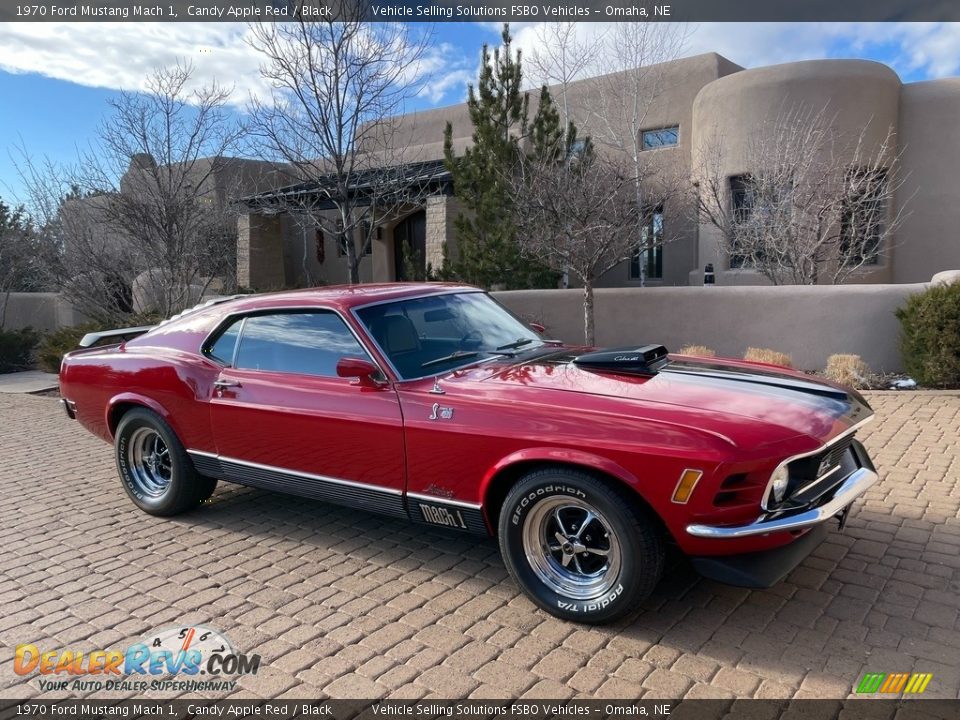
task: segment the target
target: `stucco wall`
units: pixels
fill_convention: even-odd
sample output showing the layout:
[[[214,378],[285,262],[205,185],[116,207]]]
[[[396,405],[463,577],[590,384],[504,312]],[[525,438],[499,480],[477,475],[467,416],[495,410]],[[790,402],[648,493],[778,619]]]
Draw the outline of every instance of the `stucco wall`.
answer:
[[[690,159],[693,134],[692,111],[694,99],[703,87],[721,77],[742,70],[739,66],[714,53],[707,53],[654,66],[647,71],[640,97],[653,97],[641,123],[643,130],[679,125],[679,141],[677,146],[642,152],[642,160],[657,170],[648,172],[648,178],[658,178],[673,190],[664,208],[665,237],[670,241],[663,249],[663,279],[649,281],[653,285],[687,285],[689,271],[697,263],[696,226],[690,195],[680,190],[690,174]],[[397,138],[408,146],[403,150],[412,159],[425,160],[443,157],[443,134],[447,121],[451,124],[455,149],[459,155],[472,143],[472,131],[467,104],[463,104],[408,114],[395,119]],[[568,108],[582,135],[591,134],[598,149],[611,152],[610,139],[598,128],[597,108],[604,107],[603,94],[611,95],[619,82],[624,86],[620,93],[627,92],[628,75],[624,73],[573,82],[567,88]],[[639,280],[630,280],[628,263],[621,263],[598,280],[597,286],[622,286],[639,285]],[[530,102],[529,117],[534,117],[539,96],[539,88],[528,89]],[[629,137],[629,128],[616,126],[614,134],[621,140]],[[428,235],[428,260],[437,267],[437,253],[431,250],[431,242]],[[450,251],[455,252],[456,241],[449,221],[446,239],[452,241]],[[551,89],[555,102],[561,103],[562,89],[555,85]],[[621,119],[612,109],[609,120],[615,127]],[[376,280],[392,278],[392,274],[382,276],[375,274]],[[578,284],[575,278],[571,278],[571,287]]]
[[[893,313],[909,295],[924,290],[927,284],[830,286],[614,288],[595,291],[596,344],[603,346],[659,343],[674,351],[688,344],[701,344],[713,348],[721,356],[741,357],[748,346],[765,347],[791,354],[796,367],[809,370],[823,369],[828,356],[835,353],[854,353],[860,355],[874,371],[894,372],[903,369],[898,346],[899,324]],[[546,325],[548,336],[574,343],[583,343],[582,292],[577,290],[530,290],[495,293],[498,300],[523,318]]]
[[[903,184],[897,192],[905,211],[897,235],[898,241],[893,250],[894,282],[919,282],[933,272],[960,266],[960,205],[958,201],[957,172],[960,160],[960,78],[947,78],[905,85],[902,92],[899,141],[902,148],[901,173]]]
[[[748,173],[755,169],[749,165],[757,145],[774,145],[778,118],[793,112],[823,112],[841,143],[833,148],[846,162],[853,159],[857,139],[861,130],[867,154],[880,147],[889,130],[897,133],[901,83],[895,72],[885,65],[866,60],[812,60],[746,70],[720,78],[704,87],[697,96],[693,105],[693,173],[699,176],[705,172],[702,162],[718,144],[722,148],[719,171],[727,177]],[[700,224],[698,264],[690,272],[690,284],[701,282],[704,264],[714,263],[717,283],[723,285],[754,285],[768,283],[758,272],[747,270],[729,269],[729,260],[720,250],[720,233],[712,224]],[[864,269],[855,282],[893,282],[891,258],[882,258],[878,265]],[[931,268],[922,279],[928,278],[936,268]]]
[[[9,297],[6,308],[4,328],[10,330],[28,327],[44,332],[50,332],[62,327],[75,325],[86,321],[85,317],[78,312],[57,293],[45,292],[33,292],[29,293],[12,293]]]

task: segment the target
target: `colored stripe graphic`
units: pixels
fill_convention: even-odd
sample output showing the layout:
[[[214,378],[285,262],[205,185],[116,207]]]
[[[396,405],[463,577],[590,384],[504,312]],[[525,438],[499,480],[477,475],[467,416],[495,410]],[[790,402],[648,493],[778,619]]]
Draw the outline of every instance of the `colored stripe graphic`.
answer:
[[[910,681],[905,689],[905,693],[915,694],[919,694],[924,692],[932,677],[932,673],[914,673],[911,677]]]
[[[879,689],[879,693],[885,693],[892,692],[892,688],[893,684],[897,682],[900,676],[900,673],[892,673],[887,675],[886,679]]]
[[[885,673],[866,673],[856,691],[858,693],[871,694],[877,692],[886,675]]]
[[[895,694],[920,694],[925,691],[933,676],[931,673],[866,673],[863,677],[855,690],[856,694],[872,694],[876,693]]]

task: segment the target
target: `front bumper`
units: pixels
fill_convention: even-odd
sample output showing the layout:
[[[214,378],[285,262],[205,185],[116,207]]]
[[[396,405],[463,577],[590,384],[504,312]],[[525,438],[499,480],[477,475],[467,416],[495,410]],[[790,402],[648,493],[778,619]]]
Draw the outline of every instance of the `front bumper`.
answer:
[[[767,588],[777,584],[793,571],[828,535],[828,525],[821,524],[814,527],[790,544],[771,550],[728,556],[707,556],[690,558],[693,567],[703,577],[730,585],[751,588]]]
[[[787,513],[765,513],[755,521],[745,525],[731,526],[718,526],[698,524],[691,524],[685,529],[689,534],[700,538],[719,539],[741,538],[784,531],[795,531],[821,524],[840,513],[849,506],[878,480],[877,472],[861,443],[853,441],[850,448],[858,468],[848,475],[833,493],[831,497],[815,507]]]

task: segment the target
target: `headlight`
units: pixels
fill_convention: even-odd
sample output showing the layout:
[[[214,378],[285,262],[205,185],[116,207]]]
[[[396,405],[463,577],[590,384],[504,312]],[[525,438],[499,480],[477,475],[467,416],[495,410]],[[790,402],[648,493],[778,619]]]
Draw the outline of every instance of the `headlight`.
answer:
[[[773,500],[778,503],[782,501],[788,486],[789,474],[787,466],[783,466],[776,469],[771,477],[771,487]]]

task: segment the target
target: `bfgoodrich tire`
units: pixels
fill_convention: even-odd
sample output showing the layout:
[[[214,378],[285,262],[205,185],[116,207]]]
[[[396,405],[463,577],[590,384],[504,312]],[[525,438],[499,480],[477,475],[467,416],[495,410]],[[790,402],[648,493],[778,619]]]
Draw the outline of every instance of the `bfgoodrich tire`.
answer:
[[[128,495],[139,508],[152,515],[169,516],[180,514],[195,507],[212,494],[217,481],[197,474],[182,444],[169,426],[159,415],[145,408],[136,408],[125,413],[119,423],[115,436],[115,453],[118,471],[124,488]]]
[[[607,623],[634,612],[659,581],[663,570],[664,550],[660,529],[650,516],[626,490],[581,471],[558,467],[535,471],[523,477],[509,492],[500,512],[499,537],[501,552],[510,573],[533,602],[551,614],[565,619],[594,624]]]

